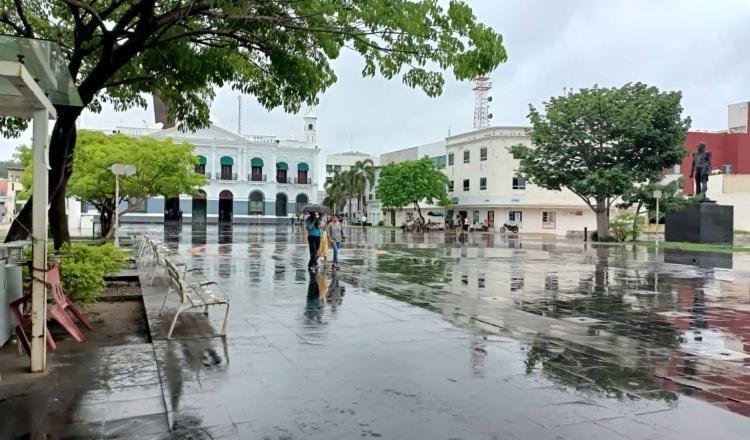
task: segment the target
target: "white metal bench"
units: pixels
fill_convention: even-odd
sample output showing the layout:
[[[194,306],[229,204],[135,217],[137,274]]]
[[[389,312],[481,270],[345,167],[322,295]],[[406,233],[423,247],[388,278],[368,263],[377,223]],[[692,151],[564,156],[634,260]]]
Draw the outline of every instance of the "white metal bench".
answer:
[[[230,306],[229,298],[225,296],[219,297],[214,294],[211,289],[213,287],[218,288],[218,284],[212,281],[198,282],[187,282],[186,277],[188,270],[184,264],[176,263],[164,257],[164,261],[168,275],[170,279],[170,286],[166,294],[160,311],[160,315],[162,314],[171,291],[173,291],[179,295],[180,299],[180,303],[170,326],[167,337],[168,341],[170,339],[178,318],[181,313],[186,310],[196,308],[204,308],[204,314],[208,316],[208,310],[209,306],[220,305],[226,305],[226,310],[221,331],[220,336],[224,337],[226,334],[226,329],[228,321]]]

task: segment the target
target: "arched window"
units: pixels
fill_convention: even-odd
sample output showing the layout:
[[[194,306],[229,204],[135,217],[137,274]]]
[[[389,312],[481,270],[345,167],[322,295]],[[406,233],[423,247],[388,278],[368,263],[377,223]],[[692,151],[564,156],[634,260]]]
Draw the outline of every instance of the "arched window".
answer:
[[[287,180],[288,164],[285,162],[277,162],[276,167],[276,181],[279,183],[288,183]]]
[[[298,167],[297,173],[298,171],[297,182],[299,184],[309,184],[311,183],[308,178],[309,165],[306,163],[302,162],[298,164],[297,169]]]
[[[251,215],[264,215],[264,194],[260,191],[254,191],[250,193],[249,200],[249,209],[248,213]]]
[[[224,156],[220,158],[221,172],[221,177],[220,175],[221,180],[236,180],[236,177],[233,173],[233,158],[229,156]]]
[[[207,161],[206,157],[201,155],[199,155],[198,157],[197,155],[198,161],[198,165],[196,165],[195,170],[196,173],[205,175],[205,168]]]
[[[281,217],[287,217],[287,203],[288,199],[286,195],[282,193],[278,193],[276,196],[276,216]]]
[[[307,195],[303,193],[301,193],[296,196],[296,213],[298,214],[302,213],[302,209],[309,204],[309,199]]]
[[[254,181],[266,181],[265,177],[263,174],[263,167],[264,163],[262,159],[258,157],[251,158],[251,174],[249,180]]]

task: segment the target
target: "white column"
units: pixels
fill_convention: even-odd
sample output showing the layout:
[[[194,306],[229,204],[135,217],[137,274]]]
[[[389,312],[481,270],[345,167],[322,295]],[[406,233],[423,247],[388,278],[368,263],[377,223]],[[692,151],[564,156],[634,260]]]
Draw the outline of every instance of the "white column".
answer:
[[[248,168],[247,159],[247,152],[246,150],[243,146],[240,151],[240,159],[241,163],[240,166],[240,176],[239,180],[243,180],[244,181],[248,180],[247,177],[249,166]]]
[[[211,150],[212,173],[212,178],[215,180],[219,179],[218,178],[218,174],[219,170],[218,165],[218,159],[216,149],[216,147],[212,147]]]
[[[33,221],[32,234],[32,307],[31,313],[32,325],[31,356],[31,372],[43,372],[46,367],[46,316],[47,306],[46,301],[47,293],[46,282],[47,238],[48,220],[47,216],[48,200],[48,163],[47,148],[48,126],[48,111],[44,109],[35,112],[33,118],[33,178],[32,191],[33,195],[32,212]]]

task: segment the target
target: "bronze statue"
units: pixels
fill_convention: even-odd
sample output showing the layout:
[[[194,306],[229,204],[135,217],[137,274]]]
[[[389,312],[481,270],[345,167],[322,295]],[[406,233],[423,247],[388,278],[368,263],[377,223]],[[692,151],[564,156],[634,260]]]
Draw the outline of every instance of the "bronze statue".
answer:
[[[709,175],[711,170],[711,153],[706,151],[706,147],[705,143],[701,142],[698,145],[698,151],[693,153],[693,157],[691,169],[690,178],[694,178],[695,188],[694,194],[706,194]]]

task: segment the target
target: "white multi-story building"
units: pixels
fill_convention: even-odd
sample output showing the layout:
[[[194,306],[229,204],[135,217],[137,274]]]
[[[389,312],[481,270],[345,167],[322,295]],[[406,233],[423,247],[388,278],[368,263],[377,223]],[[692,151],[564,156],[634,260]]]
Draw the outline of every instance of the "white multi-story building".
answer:
[[[390,164],[421,159],[425,157],[431,158],[438,169],[444,169],[446,165],[446,144],[444,139],[439,141],[417,146],[381,154],[380,162],[383,167]],[[393,226],[403,225],[416,219],[418,215],[416,209],[412,206],[406,206],[399,210],[393,210],[383,211],[375,190],[377,183],[368,191],[368,219],[375,224],[382,220],[385,224]],[[422,200],[420,207],[423,216],[429,221],[442,223],[444,219],[437,217],[428,219],[429,212],[444,214],[444,208],[434,204],[429,204]],[[379,178],[380,167],[377,174]]]
[[[473,223],[489,223],[495,230],[505,223],[518,225],[521,232],[565,235],[570,231],[581,231],[586,227],[593,230],[596,225],[595,215],[580,198],[568,190],[557,191],[547,190],[528,183],[516,173],[519,163],[510,153],[509,147],[519,144],[531,145],[527,127],[492,127],[448,137],[446,141],[447,162],[446,173],[450,180],[449,192],[453,205],[447,214],[454,220],[457,216],[466,217]]]
[[[318,165],[320,150],[317,145],[316,116],[309,112],[304,118],[304,140],[280,140],[273,136],[239,135],[212,124],[208,128],[191,132],[181,132],[176,128],[160,130],[131,128],[121,128],[119,132],[130,135],[149,136],[159,139],[171,138],[176,143],[188,143],[195,146],[195,154],[200,162],[195,171],[206,175],[208,183],[198,196],[182,195],[149,198],[136,212],[131,212],[122,218],[122,222],[159,222],[178,219],[181,214],[182,222],[203,223],[230,222],[235,223],[286,223],[307,204],[318,203],[320,178]]]
[[[369,159],[372,160],[375,165],[378,165],[378,157],[371,154],[354,151],[351,152],[339,153],[326,156],[326,182],[330,183],[335,175],[335,174],[350,170],[357,162]]]

